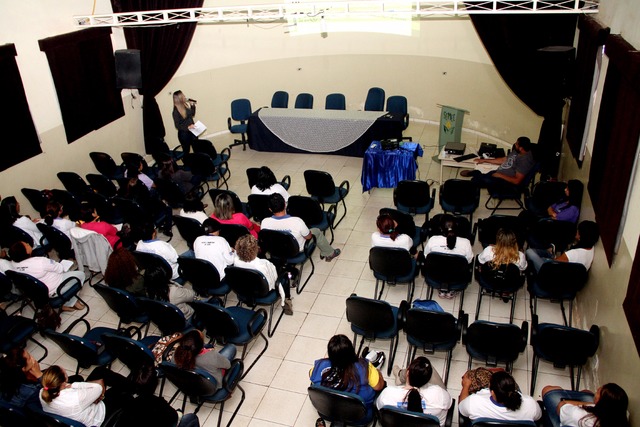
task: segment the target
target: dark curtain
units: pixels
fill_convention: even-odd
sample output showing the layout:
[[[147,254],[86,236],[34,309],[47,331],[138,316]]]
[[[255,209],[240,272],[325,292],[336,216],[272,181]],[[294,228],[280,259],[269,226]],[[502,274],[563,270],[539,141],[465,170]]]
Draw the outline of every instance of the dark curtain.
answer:
[[[124,32],[128,48],[141,50],[141,61],[142,87],[140,93],[144,95],[143,123],[144,129],[145,147],[146,153],[152,153],[155,147],[155,143],[164,139],[166,132],[155,96],[167,85],[179,67],[185,56],[196,28],[197,23],[182,23],[157,27],[145,26],[135,28],[125,27]],[[142,11],[202,7],[204,0],[110,0],[114,13]]]
[[[553,176],[557,175],[561,142],[561,127],[564,98],[571,95],[571,80],[573,60],[571,49],[544,51],[539,49],[558,46],[569,47],[573,45],[577,19],[576,15],[544,14],[535,15],[499,14],[472,14],[471,19],[477,32],[493,62],[504,81],[519,98],[537,114],[544,118],[538,141],[543,175]]]
[[[609,264],[611,265],[619,229],[632,173],[640,136],[640,53],[619,35],[611,35],[607,38],[605,49],[609,62],[599,113],[590,170],[588,188],[592,200],[597,221],[600,227],[601,238]]]
[[[635,255],[626,295],[623,306],[632,335],[639,355],[640,355],[640,242],[639,240]]]
[[[580,31],[576,61],[575,87],[570,109],[567,128],[567,141],[573,155],[581,168],[583,161],[579,159],[581,152],[584,133],[588,111],[591,102],[592,86],[597,56],[609,35],[610,29],[603,26],[593,17],[586,15],[581,15],[578,22],[578,27]]]
[[[112,28],[92,28],[39,40],[40,50],[46,54],[58,98],[67,140],[70,143],[93,131],[98,129],[125,115],[120,92],[115,85],[115,64],[110,34]]]
[[[0,114],[0,126],[3,130],[1,140],[0,172],[7,169],[42,152],[38,135],[33,122],[20,74],[15,58],[17,54],[14,43],[0,46],[0,91],[7,100],[3,114]]]

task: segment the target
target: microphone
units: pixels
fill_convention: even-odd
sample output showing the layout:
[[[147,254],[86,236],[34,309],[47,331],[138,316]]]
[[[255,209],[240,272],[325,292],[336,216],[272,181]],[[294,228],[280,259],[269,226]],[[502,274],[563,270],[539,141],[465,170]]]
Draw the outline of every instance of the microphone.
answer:
[[[189,102],[197,103],[197,100],[189,98],[188,99]]]

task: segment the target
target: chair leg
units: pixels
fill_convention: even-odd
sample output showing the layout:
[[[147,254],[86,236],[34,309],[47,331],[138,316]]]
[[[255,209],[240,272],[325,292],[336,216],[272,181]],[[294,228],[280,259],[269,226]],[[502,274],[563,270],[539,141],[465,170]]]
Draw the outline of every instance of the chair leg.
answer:
[[[479,290],[477,303],[475,316],[475,320],[478,320],[481,303],[483,294],[483,291],[481,287]]]
[[[582,366],[578,366],[577,370],[576,383],[576,389],[574,390],[579,390],[580,385],[580,381],[581,377]]]
[[[560,306],[563,318],[564,324],[566,326],[570,326],[570,323],[567,322],[567,319],[564,305],[564,301],[561,299],[559,303],[560,303]],[[570,305],[571,307],[571,303],[570,301]]]
[[[515,292],[513,292],[511,296],[511,306],[510,319],[510,323],[513,323],[513,320],[515,312],[516,299],[517,295],[517,291]]]
[[[573,308],[572,310],[573,304],[573,298],[569,303],[569,321],[568,326],[571,327],[572,325],[572,316]]]
[[[36,344],[36,345],[40,347],[44,350],[44,354],[39,360],[38,358],[38,362],[40,362],[45,359],[48,355],[48,350],[44,345],[40,343],[32,337],[29,337],[29,340]]]
[[[315,265],[311,257],[307,258],[311,264],[312,269],[309,275],[301,287],[300,284],[301,280],[298,281],[298,284],[296,288],[296,294],[300,294],[306,286],[308,282],[313,275],[315,271]],[[303,268],[304,262],[301,266],[300,271],[300,277],[301,279]]]
[[[382,281],[382,285],[380,289],[380,293],[377,296],[377,298],[374,294],[374,298],[378,299],[376,300],[381,300],[382,295],[384,290],[385,284],[386,283],[383,279]],[[376,280],[376,291],[377,293],[378,285],[378,280]]]
[[[576,391],[577,391],[577,387],[575,383],[574,374],[574,369],[573,365],[571,365],[569,366],[570,370],[571,389],[571,390]]]
[[[236,388],[240,390],[242,394],[241,395],[241,399],[234,411],[228,422],[227,427],[229,427],[232,423],[240,408],[244,402],[246,395],[246,394],[243,388],[238,384],[237,383]],[[223,412],[224,402],[222,402],[219,412],[218,422],[217,426],[220,427]]]
[[[539,363],[539,358],[535,353],[534,351],[532,367],[532,371],[530,395],[533,396],[534,393],[537,376],[537,372]]]
[[[452,357],[453,348],[447,352],[447,354],[445,362],[444,383],[445,387],[446,387],[448,383],[448,379],[450,368]]]
[[[344,212],[340,219],[334,223],[334,228],[336,228],[339,224],[345,217],[347,212],[347,209],[346,204],[344,199],[341,199],[344,209]],[[340,202],[336,203],[336,213],[337,211],[337,204]]]
[[[397,335],[396,337],[392,338],[392,341],[390,345],[390,354],[387,371],[387,375],[390,375],[392,371],[393,364],[395,359],[395,355],[396,355],[399,338]]]
[[[250,371],[266,351],[268,347],[269,343],[267,337],[266,338],[262,332],[260,332],[259,336],[264,339],[265,343],[264,347],[262,350],[253,362],[243,374],[241,378],[241,379],[245,377]],[[245,345],[243,348],[242,361],[246,355],[246,350],[247,346]]]
[[[273,304],[272,303],[270,310],[269,320],[268,327],[268,338],[272,337],[280,322],[284,314],[284,308],[282,309],[280,314],[275,324],[272,329],[272,322],[274,314],[275,304],[276,306],[277,302]]]

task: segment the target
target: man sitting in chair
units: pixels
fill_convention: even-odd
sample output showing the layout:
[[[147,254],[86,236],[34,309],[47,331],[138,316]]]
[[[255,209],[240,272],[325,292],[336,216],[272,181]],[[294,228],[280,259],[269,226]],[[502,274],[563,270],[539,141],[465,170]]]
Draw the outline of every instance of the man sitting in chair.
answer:
[[[484,173],[478,170],[464,170],[459,174],[464,177],[472,177],[472,181],[479,185],[482,189],[495,184],[500,184],[509,183],[515,185],[519,185],[535,165],[535,160],[531,151],[532,143],[528,137],[521,136],[517,140],[512,149],[507,156],[493,159],[488,159],[480,158],[473,160],[478,164],[489,164],[500,165],[497,170]]]
[[[156,239],[157,235],[157,229],[153,223],[147,222],[142,226],[142,239],[137,243],[136,250],[142,252],[151,253],[160,256],[165,259],[172,269],[172,280],[179,279],[178,262],[178,254],[170,243]]]
[[[313,234],[316,239],[316,244],[321,254],[321,258],[328,262],[340,255],[340,249],[334,249],[329,243],[321,230],[314,228],[309,229],[301,218],[291,216],[286,213],[286,204],[282,195],[278,193],[274,193],[269,196],[269,208],[273,215],[272,217],[263,219],[261,226],[263,229],[267,229],[281,231],[286,231],[292,234],[299,244],[300,252],[304,249],[305,240],[311,239]]]
[[[206,235],[200,236],[196,238],[193,245],[196,258],[206,260],[212,263],[218,272],[221,280],[225,277],[225,268],[234,263],[234,256],[233,251],[225,238],[220,236],[221,224],[216,220],[212,218],[208,218],[203,223],[203,227]]]

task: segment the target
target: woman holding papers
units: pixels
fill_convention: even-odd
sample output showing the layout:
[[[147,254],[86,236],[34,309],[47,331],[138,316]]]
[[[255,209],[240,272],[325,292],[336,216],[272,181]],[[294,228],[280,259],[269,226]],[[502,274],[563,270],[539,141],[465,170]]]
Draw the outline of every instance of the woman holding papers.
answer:
[[[175,126],[178,131],[178,138],[185,154],[190,152],[191,143],[198,138],[191,131],[195,126],[194,117],[196,113],[196,101],[191,99],[186,98],[186,96],[179,90],[173,93],[173,99],[174,107],[172,115],[173,117]]]

